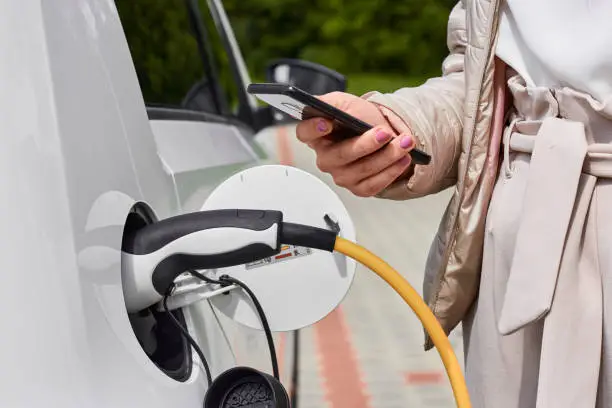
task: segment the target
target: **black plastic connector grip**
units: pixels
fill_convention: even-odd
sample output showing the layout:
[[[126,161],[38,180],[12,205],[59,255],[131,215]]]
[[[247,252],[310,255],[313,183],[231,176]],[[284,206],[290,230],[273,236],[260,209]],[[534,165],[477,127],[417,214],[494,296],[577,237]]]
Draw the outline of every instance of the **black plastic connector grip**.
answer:
[[[126,236],[122,245],[122,251],[129,254],[138,255],[145,255],[157,251],[173,241],[194,232],[216,228],[235,228],[262,231],[271,227],[275,224],[281,225],[283,218],[282,212],[277,211],[249,210],[230,209],[226,210],[216,210],[190,213],[165,219],[149,225]]]
[[[325,229],[304,225],[289,223],[283,223],[280,235],[280,240],[282,244],[292,245],[312,248],[332,252],[334,251],[335,244],[337,236],[337,232]]]

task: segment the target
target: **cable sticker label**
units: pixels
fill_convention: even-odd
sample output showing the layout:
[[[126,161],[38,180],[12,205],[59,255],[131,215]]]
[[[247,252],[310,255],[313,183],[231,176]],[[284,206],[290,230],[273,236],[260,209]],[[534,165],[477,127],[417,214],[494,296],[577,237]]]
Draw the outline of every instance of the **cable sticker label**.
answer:
[[[245,265],[247,270],[254,269],[273,264],[290,260],[300,257],[307,256],[313,253],[311,248],[295,246],[291,245],[283,245],[280,253],[274,256],[262,259]]]

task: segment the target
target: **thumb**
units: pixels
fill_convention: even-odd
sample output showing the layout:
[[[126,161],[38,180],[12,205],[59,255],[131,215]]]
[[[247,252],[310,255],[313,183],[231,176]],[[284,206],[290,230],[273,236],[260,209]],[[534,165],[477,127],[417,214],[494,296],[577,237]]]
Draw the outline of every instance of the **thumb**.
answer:
[[[360,99],[354,95],[346,93],[340,92],[332,92],[317,97],[324,102],[332,106],[337,109],[341,110],[345,112],[350,112],[351,108],[354,104],[355,99]]]
[[[303,120],[298,122],[296,130],[296,135],[299,140],[304,143],[308,144],[331,133],[333,129],[333,123],[327,119],[321,118],[311,118],[313,119]]]

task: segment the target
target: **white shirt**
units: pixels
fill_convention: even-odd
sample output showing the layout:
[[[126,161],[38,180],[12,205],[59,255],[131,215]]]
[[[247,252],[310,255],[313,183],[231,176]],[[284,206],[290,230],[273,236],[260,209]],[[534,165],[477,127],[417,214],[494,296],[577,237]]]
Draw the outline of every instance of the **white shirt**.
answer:
[[[612,98],[612,0],[504,0],[501,7],[499,34],[496,55],[519,73],[525,80],[529,86],[540,86],[552,88],[568,87],[587,93],[602,102]]]

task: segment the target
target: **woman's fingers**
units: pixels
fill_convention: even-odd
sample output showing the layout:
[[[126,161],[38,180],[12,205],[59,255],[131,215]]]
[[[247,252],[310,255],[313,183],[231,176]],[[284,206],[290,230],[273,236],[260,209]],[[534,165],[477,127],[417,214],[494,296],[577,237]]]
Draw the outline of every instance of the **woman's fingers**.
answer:
[[[318,96],[319,99],[335,108],[363,121],[373,126],[386,124],[386,120],[375,104],[368,101],[355,95],[341,92],[333,92]],[[320,138],[328,135],[334,131],[332,121],[320,118],[311,119],[300,121],[297,126],[297,138],[304,143],[308,144]]]
[[[409,168],[411,161],[409,156],[404,156],[396,162],[389,166],[389,167],[378,173],[361,181],[349,189],[354,195],[361,197],[371,197],[376,195],[393,183],[397,179]]]
[[[373,104],[354,96],[341,93],[331,93],[320,98],[338,108],[375,125],[380,124],[360,136],[338,141],[334,136],[333,122],[322,118],[316,118],[300,121],[297,126],[297,138],[315,151],[318,169],[330,174],[337,185],[344,187],[358,196],[367,197],[376,195],[404,173],[409,168],[411,161],[409,153],[414,147],[415,143],[410,134],[403,134],[396,137],[378,110]]]
[[[296,129],[297,139],[306,144],[309,144],[316,141],[321,138],[330,134],[333,129],[333,124],[328,120],[321,118],[315,118],[298,122]]]
[[[349,188],[353,187],[362,181],[379,173],[386,169],[391,165],[406,157],[410,160],[409,152],[413,149],[415,144],[413,138],[407,134],[402,134],[382,149],[342,168],[338,168],[335,173],[334,180],[336,184]]]
[[[377,126],[360,136],[344,140],[331,144],[318,144],[318,149],[315,147],[317,155],[317,165],[321,171],[328,172],[332,169],[345,166],[373,153],[379,150],[387,144],[394,137],[394,133],[387,127]]]

